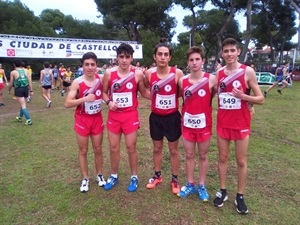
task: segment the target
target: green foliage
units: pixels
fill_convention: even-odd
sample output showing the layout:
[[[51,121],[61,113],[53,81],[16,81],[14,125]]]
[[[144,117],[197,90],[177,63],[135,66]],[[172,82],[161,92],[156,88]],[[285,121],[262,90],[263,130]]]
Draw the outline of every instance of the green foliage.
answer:
[[[172,4],[171,0],[160,1],[146,0],[138,0],[118,1],[114,0],[110,1],[102,0],[95,0],[95,2],[99,11],[103,16],[103,20],[104,24],[107,24],[107,27],[117,29],[126,29],[129,39],[134,41],[141,42],[142,38],[140,35],[140,30],[150,30],[155,34],[162,37],[172,38],[173,34],[170,30],[176,26],[174,19],[167,14]]]

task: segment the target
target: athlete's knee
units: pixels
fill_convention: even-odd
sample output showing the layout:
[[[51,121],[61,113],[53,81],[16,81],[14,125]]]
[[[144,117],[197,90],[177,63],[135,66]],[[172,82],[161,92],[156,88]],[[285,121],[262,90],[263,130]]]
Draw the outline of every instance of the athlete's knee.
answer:
[[[238,159],[236,160],[237,164],[238,167],[241,168],[247,167],[247,161],[244,157],[243,159]]]

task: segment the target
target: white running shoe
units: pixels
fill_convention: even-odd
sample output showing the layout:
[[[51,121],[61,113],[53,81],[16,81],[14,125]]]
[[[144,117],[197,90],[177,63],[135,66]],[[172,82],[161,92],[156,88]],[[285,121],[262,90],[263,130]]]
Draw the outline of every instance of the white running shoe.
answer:
[[[80,193],[81,192],[83,193],[88,192],[89,188],[89,179],[88,178],[84,178],[81,183],[80,189]]]
[[[97,175],[96,179],[98,183],[99,188],[100,187],[103,187],[106,183],[106,182],[102,174],[98,174],[100,175]]]
[[[46,103],[46,107],[49,108],[50,108],[51,104],[51,101],[49,101]]]

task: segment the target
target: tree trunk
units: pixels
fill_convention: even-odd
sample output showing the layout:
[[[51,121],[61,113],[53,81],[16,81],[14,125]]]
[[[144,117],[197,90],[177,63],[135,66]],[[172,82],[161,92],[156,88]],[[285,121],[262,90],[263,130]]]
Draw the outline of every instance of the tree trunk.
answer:
[[[247,5],[246,14],[247,22],[246,29],[245,44],[241,54],[240,57],[239,61],[242,63],[244,63],[246,58],[247,57],[245,57],[248,51],[248,47],[250,42],[251,34],[251,24],[252,24],[251,20],[252,2],[254,0],[248,0]]]

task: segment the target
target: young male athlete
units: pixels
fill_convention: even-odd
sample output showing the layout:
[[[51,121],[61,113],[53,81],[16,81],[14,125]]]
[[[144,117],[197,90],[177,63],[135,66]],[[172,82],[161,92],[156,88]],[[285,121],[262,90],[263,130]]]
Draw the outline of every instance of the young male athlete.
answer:
[[[180,157],[179,155],[178,144],[181,133],[181,115],[178,110],[178,81],[183,75],[182,70],[168,66],[172,56],[172,51],[169,45],[163,39],[155,48],[153,57],[157,66],[146,71],[145,75],[146,79],[146,86],[150,86],[151,94],[151,113],[149,118],[150,132],[154,147],[153,153],[154,167],[154,174],[146,186],[148,189],[152,189],[162,182],[161,170],[163,155],[162,151],[163,149],[163,138],[166,137],[168,141],[168,145],[170,154],[171,168],[172,171],[171,184],[172,193],[176,194],[179,192],[180,188],[178,184],[178,173]]]
[[[212,132],[212,101],[217,89],[217,80],[215,76],[202,71],[202,67],[204,62],[204,52],[200,47],[194,46],[186,52],[186,58],[190,72],[191,73],[179,79],[180,92],[183,99],[182,114],[182,140],[186,155],[186,162],[187,184],[181,188],[180,192],[176,195],[180,197],[184,198],[191,194],[198,193],[200,201],[205,202],[209,201],[209,195],[206,188],[206,175],[209,167],[208,154]],[[196,145],[198,152],[199,183],[198,187],[194,182],[195,156],[195,151]]]
[[[24,114],[26,120],[25,125],[32,125],[32,121],[30,115],[26,106],[26,100],[28,96],[28,92],[32,97],[33,93],[32,84],[29,78],[29,74],[23,67],[22,69],[22,64],[21,60],[14,60],[14,65],[15,69],[10,73],[10,78],[9,89],[8,93],[10,94],[10,92],[13,86],[14,86],[14,93],[17,98],[18,102],[20,106],[20,111],[19,116],[15,117],[18,122],[22,122],[22,118]]]
[[[65,103],[66,108],[76,107],[75,112],[75,118],[74,129],[76,134],[79,151],[79,163],[81,172],[83,177],[80,188],[80,192],[87,192],[89,188],[88,164],[87,157],[89,137],[91,139],[94,152],[94,158],[96,173],[97,174],[96,178],[99,186],[104,186],[106,182],[102,174],[103,160],[102,145],[104,125],[102,115],[102,77],[96,73],[97,65],[97,56],[92,52],[88,52],[83,55],[81,60],[83,67],[83,75],[77,78],[73,81],[67,96]]]
[[[131,65],[134,51],[130,44],[121,43],[116,50],[117,56],[118,66],[106,70],[103,79],[103,99],[109,107],[107,122],[108,138],[110,146],[110,152],[111,174],[104,188],[106,190],[111,190],[118,182],[118,174],[120,158],[120,142],[122,133],[124,135],[126,147],[131,173],[130,183],[128,186],[128,191],[133,192],[137,190],[138,186],[138,178],[137,174],[138,166],[138,155],[136,146],[138,130],[140,126],[138,114],[138,105],[137,92],[139,91],[143,97],[150,99],[150,93],[146,91],[143,73],[139,70],[135,70],[135,67]]]
[[[42,96],[46,101],[46,106],[48,109],[51,105],[51,92],[50,94],[51,89],[54,89],[54,81],[53,72],[51,68],[50,69],[50,64],[47,62],[44,63],[44,68],[40,73],[40,83],[42,90]]]
[[[220,186],[220,190],[216,195],[213,204],[218,207],[222,207],[224,202],[228,199],[228,196],[226,188],[227,164],[229,155],[229,146],[231,141],[234,141],[235,147],[235,154],[237,166],[238,186],[235,201],[237,212],[243,214],[248,213],[248,209],[245,203],[243,194],[244,194],[247,172],[247,155],[249,140],[251,120],[251,114],[247,104],[247,102],[254,104],[264,104],[264,97],[257,82],[255,72],[251,67],[238,63],[238,57],[241,51],[236,40],[232,38],[226,38],[222,44],[222,56],[226,64],[224,67],[217,71],[218,87],[218,103],[217,126],[217,138],[219,153],[218,166]],[[253,95],[249,95],[252,90]]]

